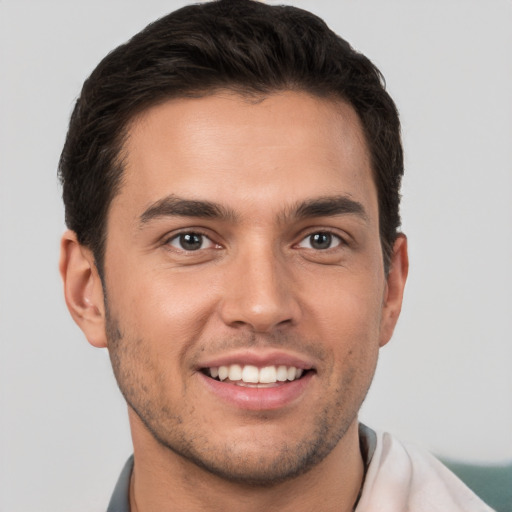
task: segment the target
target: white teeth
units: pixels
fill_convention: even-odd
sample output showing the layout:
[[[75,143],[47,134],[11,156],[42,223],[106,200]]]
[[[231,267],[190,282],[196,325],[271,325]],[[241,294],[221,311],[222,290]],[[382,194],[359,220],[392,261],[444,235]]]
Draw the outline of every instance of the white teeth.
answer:
[[[219,380],[223,381],[223,380],[227,379],[227,378],[229,374],[229,368],[226,366],[220,366],[218,369],[218,374]]]
[[[241,380],[248,383],[258,383],[259,381],[259,371],[257,367],[251,365],[248,365],[244,366],[243,371],[241,375]]]
[[[213,367],[209,368],[209,375],[213,378],[217,378],[221,381],[228,379],[235,382],[240,381],[253,384],[270,384],[278,382],[292,381],[300,378],[305,370],[291,366],[280,365],[278,366],[268,366],[261,368],[251,365],[232,364],[228,366]]]
[[[239,364],[234,364],[229,366],[229,379],[233,381],[241,380],[242,378],[242,368]]]
[[[277,381],[283,382],[287,380],[288,376],[288,371],[286,366],[285,366],[282,365],[277,367]]]
[[[261,368],[259,372],[259,382],[264,383],[275,383],[276,381],[276,370],[275,366],[269,366],[267,367]]]

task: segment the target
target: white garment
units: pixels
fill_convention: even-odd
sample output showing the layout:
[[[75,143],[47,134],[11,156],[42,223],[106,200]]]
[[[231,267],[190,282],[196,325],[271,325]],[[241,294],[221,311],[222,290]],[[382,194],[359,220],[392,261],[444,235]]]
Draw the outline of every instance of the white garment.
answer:
[[[430,454],[421,451],[416,448],[404,445],[387,433],[377,433],[376,447],[367,471],[362,493],[355,512],[492,512],[492,509],[483,502],[461,481],[448,469]]]

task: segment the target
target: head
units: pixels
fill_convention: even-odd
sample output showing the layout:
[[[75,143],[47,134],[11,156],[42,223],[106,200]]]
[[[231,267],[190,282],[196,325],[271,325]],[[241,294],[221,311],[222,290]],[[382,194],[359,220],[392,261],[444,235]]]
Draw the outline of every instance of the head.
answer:
[[[187,7],[159,20],[107,56],[87,80],[73,114],[61,162],[67,222],[72,234],[64,235],[61,266],[69,309],[93,346],[108,347],[118,384],[128,403],[136,453],[161,453],[153,447],[165,447],[168,462],[177,460],[231,481],[267,485],[292,478],[330,460],[333,451],[348,452],[344,439],[354,439],[355,420],[374,373],[379,347],[388,342],[399,314],[407,269],[406,239],[397,234],[402,156],[397,113],[376,68],[311,14],[291,7],[272,7],[251,1],[222,1]]]
[[[394,103],[386,91],[381,73],[365,56],[355,51],[348,43],[331,31],[321,19],[310,13],[291,6],[269,6],[258,2],[225,0],[185,7],[158,20],[106,56],[86,81],[73,112],[59,167],[59,174],[62,182],[67,226],[77,234],[79,242],[93,251],[100,274],[102,274],[107,222],[110,203],[120,189],[123,177],[123,147],[130,121],[146,109],[172,98],[195,98],[210,95],[219,90],[233,91],[255,99],[280,91],[302,91],[320,98],[341,99],[352,106],[360,119],[369,153],[379,201],[379,225],[384,265],[387,269],[400,222],[399,207],[403,160],[398,114]]]

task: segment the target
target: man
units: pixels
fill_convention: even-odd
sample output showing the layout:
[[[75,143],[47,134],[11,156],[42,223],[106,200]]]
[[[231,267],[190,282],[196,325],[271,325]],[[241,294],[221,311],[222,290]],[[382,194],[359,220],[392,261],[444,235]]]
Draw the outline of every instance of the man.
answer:
[[[110,511],[210,510],[435,511],[490,510],[437,461],[403,446],[387,434],[378,434],[359,424],[357,415],[373,377],[379,348],[388,343],[399,315],[408,266],[406,237],[399,232],[399,190],[403,167],[398,114],[376,68],[311,14],[292,7],[273,7],[243,0],[207,3],[182,9],[157,21],[106,57],[85,83],[71,120],[60,166],[68,230],[63,236],[60,265],[69,310],[93,346],[108,348],[116,378],[128,405],[134,452],[123,471],[109,507]]]

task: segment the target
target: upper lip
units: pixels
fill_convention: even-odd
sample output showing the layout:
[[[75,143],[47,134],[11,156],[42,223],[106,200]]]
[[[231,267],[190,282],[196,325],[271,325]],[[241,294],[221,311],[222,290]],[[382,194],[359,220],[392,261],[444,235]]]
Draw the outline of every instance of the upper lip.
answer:
[[[198,364],[198,369],[209,368],[223,366],[228,366],[233,364],[252,365],[257,367],[276,366],[282,365],[291,366],[305,370],[313,369],[314,366],[310,358],[300,355],[280,350],[240,350],[217,356],[213,356]]]

